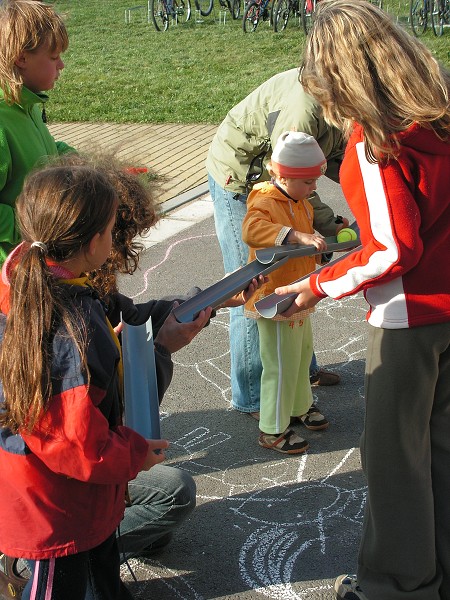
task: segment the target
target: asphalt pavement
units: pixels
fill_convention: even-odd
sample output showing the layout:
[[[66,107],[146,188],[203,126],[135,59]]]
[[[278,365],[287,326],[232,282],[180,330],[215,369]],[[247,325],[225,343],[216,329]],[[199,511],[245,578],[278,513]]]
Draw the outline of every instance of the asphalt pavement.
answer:
[[[341,382],[337,387],[313,388],[314,398],[330,422],[329,429],[323,432],[311,432],[296,424],[300,434],[308,439],[311,447],[305,455],[287,456],[258,446],[258,424],[254,419],[230,408],[229,309],[223,309],[190,345],[174,355],[175,375],[161,407],[161,434],[171,442],[166,463],[185,469],[195,477],[198,492],[197,507],[165,550],[151,559],[133,559],[130,564],[138,581],[134,582],[125,565],[122,572],[136,599],[181,600],[234,599],[333,600],[333,581],[340,573],[355,571],[366,491],[366,484],[360,465],[359,442],[364,416],[363,382],[367,327],[365,321],[366,305],[361,295],[341,301],[323,300],[312,317],[315,349],[319,364],[340,374]],[[204,198],[169,215],[148,237],[138,273],[121,279],[120,289],[140,302],[170,294],[184,293],[194,285],[204,288],[216,282],[224,274],[221,255],[214,229],[211,200]],[[337,185],[324,178],[319,187],[322,199],[352,222],[353,218]]]

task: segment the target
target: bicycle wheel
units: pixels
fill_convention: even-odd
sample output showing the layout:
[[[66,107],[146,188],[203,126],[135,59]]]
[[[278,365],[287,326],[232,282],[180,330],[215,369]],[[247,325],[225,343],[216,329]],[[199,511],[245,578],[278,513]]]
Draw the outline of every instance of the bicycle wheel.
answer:
[[[241,5],[241,0],[231,0],[230,2],[231,6],[230,11],[233,19],[236,20],[240,17]]]
[[[190,0],[173,0],[173,6],[175,11],[177,22],[181,23],[185,23],[190,19],[191,13],[191,5]]]
[[[419,36],[425,33],[427,28],[428,18],[428,4],[431,0],[410,0],[410,19],[411,27],[415,36]]]
[[[290,0],[278,0],[274,6],[273,11],[273,28],[275,32],[280,32],[284,30],[287,26],[290,14]]]
[[[431,19],[432,27],[433,31],[436,36],[442,36],[444,28],[444,13],[443,6],[444,2],[441,0],[433,0],[431,8]]]
[[[301,10],[301,19],[303,28],[306,36],[309,32],[311,30],[313,15],[315,8],[316,0],[300,0]]]
[[[204,16],[208,16],[211,12],[213,8],[213,1],[215,0],[195,0],[195,5],[197,10],[199,10],[201,15]]]
[[[157,31],[167,31],[169,24],[169,16],[167,10],[166,3],[162,0],[150,0],[150,9],[151,13],[152,21]]]
[[[248,4],[243,17],[243,32],[255,32],[259,22],[260,14],[260,4],[256,2],[252,2]]]

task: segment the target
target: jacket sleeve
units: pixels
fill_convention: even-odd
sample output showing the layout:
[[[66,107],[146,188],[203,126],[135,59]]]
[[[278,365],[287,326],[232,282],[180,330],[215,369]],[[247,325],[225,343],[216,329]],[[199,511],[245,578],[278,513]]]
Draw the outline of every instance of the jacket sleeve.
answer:
[[[329,296],[336,299],[382,284],[386,284],[400,277],[418,264],[423,252],[423,245],[420,234],[420,213],[409,184],[399,161],[391,161],[385,166],[369,163],[365,157],[363,143],[359,142],[346,154],[343,184],[345,193],[360,228],[360,234],[363,247],[360,251],[350,253],[347,258],[322,270],[319,274],[311,276],[311,288],[317,296]]]
[[[4,131],[0,128],[0,242],[5,242],[15,246],[20,240],[20,235],[16,223],[14,209],[8,204],[2,203],[2,191],[7,183],[8,177],[11,167],[11,155],[9,147],[5,137]]]
[[[121,426],[110,429],[108,421],[98,407],[106,392],[93,386],[79,385],[51,398],[49,409],[32,434],[21,433],[29,449],[53,472],[82,481],[100,484],[119,484],[133,479],[141,469],[147,455],[148,445],[144,438],[129,428]]]
[[[314,210],[313,226],[315,230],[325,237],[334,236],[336,235],[337,224],[335,220],[336,218],[331,207],[322,202],[318,194],[316,192],[308,199]]]
[[[77,150],[66,143],[61,141],[55,141],[58,154],[59,155],[60,155],[71,152],[73,153],[77,153]]]
[[[263,201],[255,206],[250,197],[254,192],[250,193],[247,212],[242,225],[242,238],[245,243],[252,248],[264,248],[276,245],[281,245],[291,228],[278,223],[273,223],[269,208],[265,208]]]

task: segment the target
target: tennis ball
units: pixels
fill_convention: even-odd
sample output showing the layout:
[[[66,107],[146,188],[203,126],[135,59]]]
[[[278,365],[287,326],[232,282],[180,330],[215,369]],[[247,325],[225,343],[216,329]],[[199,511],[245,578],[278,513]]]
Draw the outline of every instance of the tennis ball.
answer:
[[[338,232],[337,236],[337,240],[339,243],[346,242],[357,239],[357,235],[356,233],[353,229],[347,228],[343,228]]]

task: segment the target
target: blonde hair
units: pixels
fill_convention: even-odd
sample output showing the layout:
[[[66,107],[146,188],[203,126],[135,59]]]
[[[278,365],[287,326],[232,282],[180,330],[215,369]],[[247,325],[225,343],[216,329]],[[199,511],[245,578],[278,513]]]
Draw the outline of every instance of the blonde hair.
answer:
[[[5,100],[9,105],[20,101],[20,95],[23,83],[22,76],[15,63],[23,51],[32,52],[47,46],[50,52],[64,52],[68,46],[68,35],[62,19],[48,4],[35,0],[5,0],[0,7],[0,87],[3,92]]]
[[[380,9],[365,0],[320,0],[311,33],[307,40],[300,77],[303,86],[322,106],[325,119],[349,136],[355,121],[363,127],[367,159],[376,163],[381,157],[392,158],[398,154],[399,143],[396,134],[406,130],[414,123],[434,131],[439,140],[447,140],[450,132],[450,116],[449,99],[450,73],[442,68],[424,44],[410,35]]]

